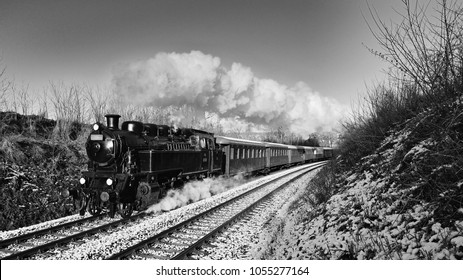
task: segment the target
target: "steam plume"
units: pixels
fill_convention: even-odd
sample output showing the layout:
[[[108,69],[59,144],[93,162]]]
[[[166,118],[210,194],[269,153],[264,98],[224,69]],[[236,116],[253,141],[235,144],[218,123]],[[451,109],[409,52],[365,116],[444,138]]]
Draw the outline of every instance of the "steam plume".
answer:
[[[290,88],[271,79],[256,78],[250,68],[238,63],[233,63],[229,70],[221,64],[220,58],[197,51],[192,51],[188,53],[159,53],[154,57],[144,61],[135,62],[119,66],[113,73],[113,83],[116,95],[125,103],[140,106],[148,105],[163,106],[178,106],[189,105],[201,112],[211,112],[217,114],[223,123],[230,125],[237,119],[241,122],[267,126],[272,128],[283,127],[288,128],[293,132],[304,135],[312,132],[322,127],[328,130],[336,126],[346,108],[333,99],[327,98],[314,91],[304,82],[300,82]]]
[[[165,197],[158,203],[153,205],[146,210],[147,213],[166,211],[169,211],[206,198],[225,191],[231,188],[244,183],[244,178],[238,175],[231,178],[216,177],[218,178],[207,178],[201,181],[190,181],[185,184],[182,189],[170,189]]]

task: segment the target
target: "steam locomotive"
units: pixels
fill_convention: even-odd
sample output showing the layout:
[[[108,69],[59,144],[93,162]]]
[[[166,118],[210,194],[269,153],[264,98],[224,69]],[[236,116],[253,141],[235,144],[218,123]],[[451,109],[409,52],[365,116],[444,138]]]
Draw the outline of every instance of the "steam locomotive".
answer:
[[[82,216],[87,211],[93,215],[100,214],[104,208],[109,211],[109,216],[113,218],[117,212],[123,217],[130,217],[134,210],[139,211],[143,210],[163,197],[169,189],[181,187],[185,181],[215,176],[233,176],[240,173],[267,173],[274,169],[306,162],[331,158],[334,151],[330,148],[294,146],[216,136],[209,132],[188,128],[179,129],[165,125],[159,125],[134,121],[125,121],[119,130],[120,115],[111,114],[106,116],[106,125],[95,123],[86,143],[86,151],[89,159],[88,170],[82,173],[78,186],[69,190],[69,194],[73,197],[75,206]]]

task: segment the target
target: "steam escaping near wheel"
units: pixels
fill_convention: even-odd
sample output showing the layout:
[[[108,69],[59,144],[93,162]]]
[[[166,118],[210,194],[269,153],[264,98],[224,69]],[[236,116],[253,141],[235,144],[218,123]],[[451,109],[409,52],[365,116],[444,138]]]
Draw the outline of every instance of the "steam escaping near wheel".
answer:
[[[166,196],[158,203],[151,206],[144,212],[148,213],[167,212],[181,207],[210,197],[228,190],[234,187],[244,184],[246,181],[243,176],[237,175],[230,178],[219,177],[215,178],[207,178],[201,181],[192,181],[187,183],[180,189],[172,189],[168,191]]]

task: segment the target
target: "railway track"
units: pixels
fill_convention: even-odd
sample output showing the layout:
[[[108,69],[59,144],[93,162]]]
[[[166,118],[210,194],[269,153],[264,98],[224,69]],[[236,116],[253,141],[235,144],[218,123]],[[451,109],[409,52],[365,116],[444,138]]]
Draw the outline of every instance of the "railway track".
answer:
[[[265,203],[269,198],[289,184],[307,173],[324,165],[324,163],[318,163],[304,169],[282,176],[286,178],[292,176],[292,178],[269,191],[267,188],[277,181],[286,180],[281,177],[263,184],[238,196],[231,199],[226,202],[190,218],[147,239],[140,242],[108,258],[109,259],[186,259],[202,246],[206,245],[209,240],[226,228],[259,207],[266,207]]]
[[[118,253],[112,255],[107,259],[142,258],[151,258],[155,256],[160,258],[177,259],[185,258],[189,254],[234,220],[251,210],[254,206],[242,202],[247,198],[254,201],[259,199],[259,192],[267,186],[290,174],[299,173],[303,171],[292,171],[281,177],[270,180],[222,204],[216,206],[204,212],[163,231]],[[71,242],[85,243],[84,238],[91,237],[100,233],[113,231],[123,225],[129,225],[141,220],[148,215],[142,212],[129,218],[116,220],[111,219],[105,214],[80,219],[0,241],[0,259],[41,259],[41,256],[53,255],[55,251],[60,250],[65,251]],[[306,168],[312,170],[324,164],[318,163]],[[252,194],[255,197],[249,198]],[[154,246],[158,246],[157,250]]]
[[[24,259],[35,254],[46,253],[47,251],[81,239],[120,225],[126,223],[142,218],[144,213],[125,219],[114,221],[108,218],[107,214],[102,214],[72,221],[47,228],[35,231],[0,241],[0,259]]]

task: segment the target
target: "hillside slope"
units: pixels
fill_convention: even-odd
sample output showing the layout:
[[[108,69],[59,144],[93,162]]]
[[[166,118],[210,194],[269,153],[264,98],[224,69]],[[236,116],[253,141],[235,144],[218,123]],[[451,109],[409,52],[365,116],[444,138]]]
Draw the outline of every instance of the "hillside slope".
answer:
[[[72,199],[61,197],[61,192],[77,182],[79,174],[86,167],[86,160],[84,146],[81,139],[76,136],[82,134],[80,129],[70,129],[65,132],[57,125],[56,121],[37,116],[25,116],[15,113],[0,112],[0,230],[10,230],[69,215],[73,212]],[[74,135],[77,140],[70,140]]]
[[[425,111],[397,126],[374,153],[363,158],[351,171],[344,173],[337,183],[335,193],[327,202],[315,207],[309,203],[310,194],[301,197],[287,217],[262,233],[260,247],[269,247],[266,251],[260,253],[255,257],[265,259],[463,259],[463,105],[460,101],[449,105]]]

